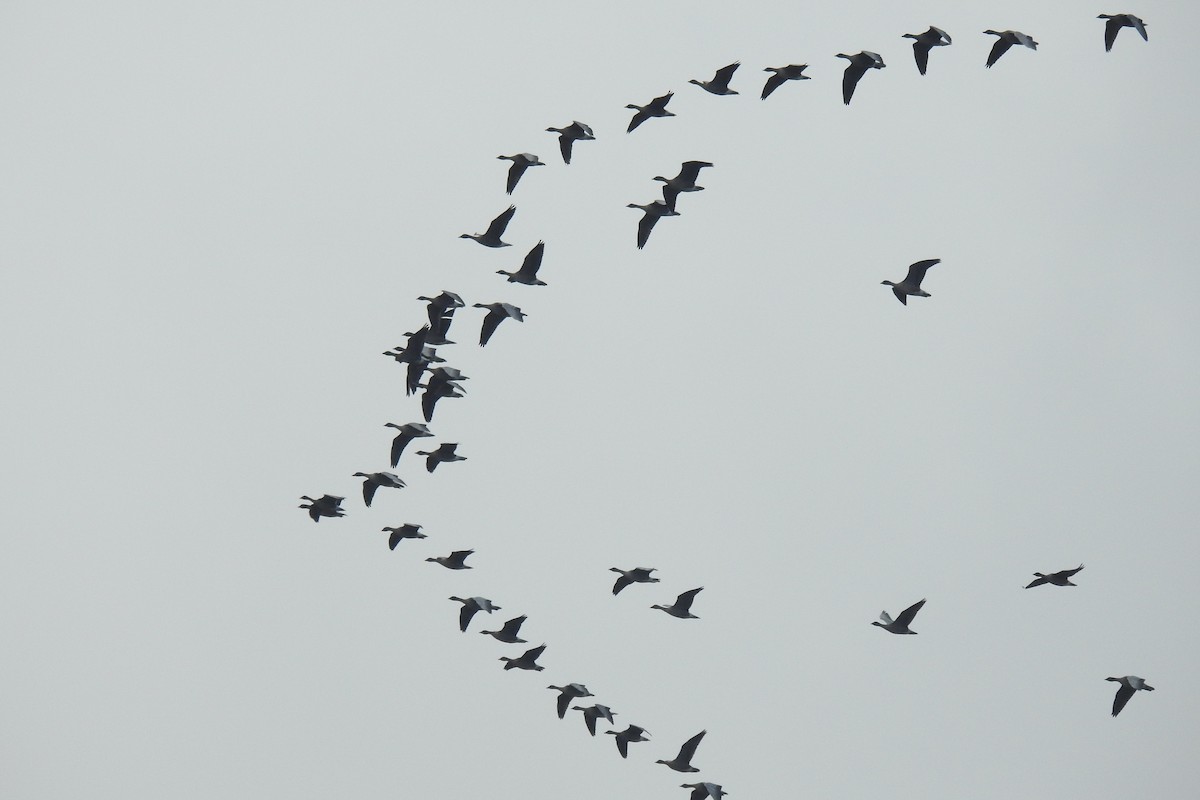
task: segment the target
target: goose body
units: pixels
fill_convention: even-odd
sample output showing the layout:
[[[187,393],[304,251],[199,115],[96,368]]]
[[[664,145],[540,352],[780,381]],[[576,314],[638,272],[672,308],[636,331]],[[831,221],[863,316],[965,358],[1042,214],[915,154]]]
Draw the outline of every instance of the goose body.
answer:
[[[803,71],[807,68],[807,64],[799,64],[780,67],[768,67],[763,70],[774,74],[764,84],[760,99],[764,100],[780,86],[791,80],[810,80],[809,76],[804,75]]]
[[[506,662],[504,668],[506,671],[512,669],[519,669],[537,671],[542,671],[544,667],[536,663],[536,659],[540,656],[547,646],[543,645],[530,649],[517,658],[502,656],[499,660]]]
[[[510,272],[498,269],[497,273],[507,276],[508,282],[514,282],[534,286],[546,286],[545,282],[537,278],[537,273],[540,268],[544,252],[544,241],[539,241],[527,254],[519,270],[515,272]]]
[[[700,742],[707,732],[703,730],[685,742],[682,746],[677,756],[669,761],[660,759],[655,762],[668,766],[675,771],[684,772],[698,772],[699,768],[693,767],[690,763]]]
[[[569,165],[571,161],[573,142],[578,141],[595,140],[592,129],[588,125],[574,120],[570,125],[563,128],[548,127],[547,132],[555,132],[559,134],[560,151],[565,163]]]
[[[427,538],[426,534],[419,532],[422,526],[418,524],[406,523],[399,527],[384,527],[381,531],[390,532],[388,544],[390,550],[394,550],[401,540],[408,539],[422,539]]]
[[[670,606],[656,605],[651,606],[651,608],[662,610],[674,617],[684,619],[698,619],[690,611],[691,606],[697,594],[702,591],[703,587],[699,587],[679,594],[674,604]]]
[[[1132,14],[1118,14],[1114,15],[1100,14],[1097,18],[1107,20],[1105,28],[1105,52],[1111,51],[1117,35],[1122,27],[1130,27],[1136,30],[1144,40],[1149,41],[1144,21]]]
[[[740,65],[740,62],[735,62],[717,70],[713,78],[707,82],[693,79],[688,82],[697,85],[708,92],[717,95],[735,95],[739,93],[729,88],[729,82],[733,75]]]
[[[363,488],[363,496],[366,507],[370,507],[376,491],[379,487],[396,488],[404,488],[406,483],[393,473],[383,472],[368,473],[356,472],[353,477],[364,477]]]
[[[645,205],[630,203],[627,207],[640,209],[645,213],[639,223],[637,238],[637,249],[643,249],[654,226],[661,217],[668,216],[679,216],[679,213],[662,201],[657,200]]]
[[[627,133],[631,132],[647,120],[653,117],[670,117],[676,114],[666,110],[666,105],[674,95],[672,91],[662,96],[655,98],[645,106],[639,106],[632,104],[625,106],[629,109],[635,109],[637,113],[632,118],[627,129]]]
[[[485,246],[492,248],[506,247],[511,245],[502,241],[501,237],[505,231],[516,210],[515,204],[511,206],[494,218],[485,232],[481,234],[461,234],[460,238],[472,239]]]
[[[433,473],[439,463],[448,463],[458,461],[467,460],[466,457],[460,456],[455,451],[458,443],[442,443],[436,451],[418,451],[417,454],[426,456],[426,464],[428,473]]]
[[[526,643],[526,640],[519,638],[518,634],[521,627],[527,618],[524,614],[506,621],[500,630],[496,631],[481,631],[482,634],[492,636],[498,640],[505,643]]]
[[[699,782],[701,783],[685,784],[681,785],[681,788],[688,788],[692,790],[688,800],[706,800],[710,798],[713,800],[719,800],[727,794],[723,789],[721,785],[708,782]]]
[[[1059,586],[1077,586],[1069,580],[1073,576],[1083,569],[1084,565],[1082,564],[1078,567],[1073,569],[1065,570],[1049,574],[1045,574],[1034,572],[1035,579],[1025,587],[1026,589],[1041,585],[1048,583]]]
[[[930,294],[921,289],[921,284],[928,269],[936,264],[940,263],[940,259],[931,259],[913,263],[909,267],[906,277],[898,284],[888,280],[881,281],[881,285],[890,285],[896,298],[906,306],[908,296],[930,297]]]
[[[465,559],[476,551],[473,550],[452,551],[448,556],[431,557],[424,559],[428,562],[438,563],[449,569],[456,570],[472,569],[472,567],[465,564]]]
[[[489,614],[501,608],[486,598],[480,597],[460,598],[452,595],[449,599],[463,604],[459,617],[460,630],[465,633],[472,618],[477,612],[483,611]]]
[[[628,744],[632,742],[638,742],[649,741],[646,730],[639,726],[630,724],[624,731],[607,731],[606,733],[616,736],[615,741],[618,750],[622,758],[627,758],[628,754]]]
[[[519,153],[511,156],[500,155],[498,159],[511,161],[512,163],[508,171],[506,187],[506,193],[511,195],[527,168],[546,165],[536,155],[529,153]]]
[[[596,736],[596,723],[598,719],[605,719],[608,723],[613,724],[613,717],[615,714],[609,707],[599,704],[595,704],[587,707],[573,706],[572,709],[583,712],[585,724],[591,736]]]
[[[615,596],[621,592],[624,588],[633,583],[658,583],[659,579],[651,576],[652,572],[656,571],[656,568],[643,568],[639,567],[628,570],[624,570],[614,567],[609,569],[620,574],[620,576],[615,582],[611,593]]]
[[[385,427],[391,427],[400,432],[393,438],[390,453],[391,467],[395,469],[404,450],[410,442],[417,438],[426,438],[434,435],[424,423],[408,423],[401,425],[386,422]]]
[[[465,396],[461,386],[451,380],[438,383],[431,382],[427,385],[421,401],[423,415],[426,422],[431,422],[438,400],[445,398],[461,398]]]
[[[930,51],[933,47],[946,46],[952,43],[950,36],[944,31],[931,25],[928,30],[920,34],[905,34],[900,38],[910,38],[914,40],[913,46],[915,61],[921,75],[925,75]]]
[[[865,50],[853,55],[839,53],[836,57],[847,59],[849,63],[845,70],[843,78],[843,99],[845,105],[849,105],[859,81],[869,69],[881,69],[887,67],[880,55],[873,52]]]
[[[1021,32],[1009,30],[1003,31],[987,30],[983,33],[999,37],[993,45],[986,63],[987,68],[991,68],[1013,45],[1021,45],[1036,51],[1038,43],[1029,36]]]
[[[670,210],[674,212],[678,194],[685,192],[692,192],[701,191],[705,188],[696,184],[699,173],[702,168],[714,166],[711,162],[697,161],[682,162],[680,172],[672,178],[656,176],[652,179],[663,182],[663,201]]]
[[[904,610],[893,620],[886,611],[881,612],[881,621],[873,621],[872,625],[881,627],[894,634],[917,634],[908,627],[927,600],[923,599]]]
[[[485,317],[482,324],[479,344],[481,347],[486,345],[497,328],[502,321],[511,318],[522,323],[527,315],[517,306],[502,302],[495,302],[490,304],[475,303],[473,307],[488,309],[489,313]]]
[[[1107,677],[1107,681],[1119,682],[1120,686],[1114,698],[1112,709],[1112,716],[1116,717],[1125,706],[1134,693],[1139,690],[1154,691],[1154,687],[1150,686],[1141,677],[1129,675],[1121,677]]]
[[[572,700],[584,697],[589,697],[594,696],[585,685],[577,683],[571,683],[564,686],[557,686],[551,685],[546,688],[558,691],[559,695],[556,702],[556,707],[559,719],[563,719]]]
[[[299,508],[307,509],[310,517],[314,522],[318,522],[322,516],[329,517],[343,517],[346,513],[339,507],[344,498],[326,494],[317,499],[307,496],[301,496],[302,501],[307,499],[308,503],[299,505]]]

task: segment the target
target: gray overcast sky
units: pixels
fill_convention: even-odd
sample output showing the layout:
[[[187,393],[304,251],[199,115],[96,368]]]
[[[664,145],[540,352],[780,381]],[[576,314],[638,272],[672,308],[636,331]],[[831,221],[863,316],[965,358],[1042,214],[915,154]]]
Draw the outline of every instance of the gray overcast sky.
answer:
[[[871,2],[855,3],[467,3],[7,3],[0,15],[0,192],[6,516],[0,563],[0,796],[16,798],[682,798],[692,779],[723,783],[735,798],[1195,797],[1200,786],[1197,595],[1200,372],[1197,361],[1197,76],[1188,68],[1200,15],[1194,4]],[[442,355],[470,376],[467,398],[442,402],[430,428],[470,459],[429,475],[410,453],[396,470],[410,485],[363,508],[354,472],[387,469],[388,423],[421,418],[398,365],[378,355],[425,321],[421,296],[445,288],[473,302],[512,301],[530,314],[476,347],[481,310],[459,310]],[[575,681],[653,737],[621,761],[609,736],[588,737],[578,713],[558,721],[549,685]],[[715,162],[639,253],[633,245],[641,204],[689,158]],[[462,240],[506,207],[504,153],[540,154],[511,199],[519,208],[500,251]],[[522,651],[474,633],[523,612],[530,646],[545,642],[544,673],[503,672],[498,657]],[[840,103],[841,52],[878,51],[889,66],[865,76],[849,108]],[[954,36],[919,77],[904,34],[933,24]],[[935,256],[922,297],[902,307],[880,281]],[[985,68],[990,28],[1023,30],[1042,43]],[[676,115],[625,134],[629,110],[671,89]],[[565,167],[548,128],[576,119],[596,129]],[[537,240],[546,240],[542,288],[503,281]],[[347,518],[312,524],[298,495],[346,494]],[[611,596],[612,566],[657,566],[662,582]],[[925,596],[913,637],[892,636],[868,624]],[[488,596],[503,608],[460,634],[454,595]],[[812,76],[759,101],[765,67],[800,62]],[[1147,19],[1150,42],[1125,29],[1105,54],[1101,11]],[[647,607],[698,585],[697,621],[678,621]],[[655,765],[704,728],[695,777]],[[1075,589],[1021,589],[1034,573],[1083,564]],[[740,58],[731,98],[686,84]],[[1112,720],[1113,674],[1154,684]],[[420,522],[429,536],[388,551],[381,527]],[[449,572],[423,559],[473,547],[472,571]]]

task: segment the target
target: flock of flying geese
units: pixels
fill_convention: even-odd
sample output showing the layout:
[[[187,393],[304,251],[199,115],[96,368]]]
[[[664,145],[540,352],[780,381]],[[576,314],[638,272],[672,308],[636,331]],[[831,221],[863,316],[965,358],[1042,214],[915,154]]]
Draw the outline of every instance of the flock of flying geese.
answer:
[[[459,295],[446,290],[433,297],[418,297],[427,304],[428,323],[407,335],[406,343],[383,353],[406,366],[406,395],[424,389],[420,403],[425,423],[385,424],[396,431],[388,453],[392,469],[396,468],[407,446],[415,439],[433,437],[430,427],[438,399],[463,397],[465,376],[437,355],[437,347],[454,343],[446,338],[456,310],[467,305]],[[643,249],[656,222],[663,217],[675,216],[678,194],[703,190],[696,182],[701,169],[714,166],[709,161],[684,161],[675,178],[654,177],[662,183],[662,199],[644,205],[628,204],[643,211],[637,234],[637,249]],[[594,696],[584,684],[571,683],[546,687],[557,692],[556,709],[561,720],[569,709],[581,712],[588,732],[595,737],[599,719],[613,725],[615,712],[605,704],[571,705],[573,701]],[[849,62],[843,77],[843,100],[848,106],[861,79],[871,70],[886,67],[880,54],[864,50],[854,54],[836,54]],[[518,307],[506,302],[472,304],[487,311],[480,329],[479,346],[485,346],[505,319],[524,320],[527,315]],[[927,270],[940,262],[939,258],[913,262],[902,282],[883,281],[905,305],[909,296],[930,297],[920,286]],[[948,33],[932,26],[923,33],[902,35],[913,40],[914,59],[921,75],[926,74],[930,50],[953,43]],[[537,242],[516,271],[496,270],[510,282],[533,286],[547,285],[538,276],[544,253],[544,241]],[[983,33],[996,36],[985,65],[990,69],[1014,44],[1035,50],[1039,44],[1023,32],[987,30]],[[512,246],[501,239],[517,208],[512,204],[481,233],[460,235],[492,249]],[[364,504],[369,508],[379,488],[403,488],[406,484],[395,473],[382,472],[354,472],[361,479]],[[575,141],[595,140],[593,129],[575,120],[565,127],[546,129],[558,134],[561,157],[569,166]],[[926,600],[921,599],[892,618],[885,610],[873,624],[893,634],[917,634],[910,627]],[[1148,40],[1144,21],[1131,14],[1100,14],[1106,21],[1104,39],[1106,52],[1111,49],[1119,31],[1128,26]],[[805,63],[764,69],[771,74],[760,92],[763,101],[788,81],[808,80]],[[635,111],[626,131],[631,132],[652,118],[676,116],[666,108],[674,93],[670,91],[643,106],[627,105]],[[311,520],[344,517],[343,497],[327,494],[317,498],[302,496]],[[501,608],[486,597],[448,598],[460,604],[459,629],[465,633],[477,612],[493,613]],[[546,165],[534,154],[522,153],[497,158],[510,161],[505,192],[511,195],[528,168]],[[1117,716],[1137,690],[1154,691],[1142,678],[1130,675],[1105,679],[1119,683],[1111,714]],[[674,759],[656,761],[684,774],[700,771],[690,764],[706,731],[701,731],[683,743]],[[729,84],[740,65],[737,61],[718,70],[710,81],[688,81],[717,96],[738,94]],[[634,583],[658,583],[654,568],[612,569],[619,574],[611,590],[614,597]],[[650,606],[678,619],[698,619],[690,608],[703,586],[680,593],[672,604]],[[426,470],[432,474],[439,464],[467,460],[456,452],[458,444],[446,442],[431,450],[415,453],[425,457]],[[628,757],[628,744],[649,741],[645,728],[631,724],[622,730],[608,730],[622,758]],[[537,660],[547,647],[544,643],[515,657],[501,656],[505,670],[544,670]],[[497,630],[479,631],[506,644],[525,644],[519,633],[527,617],[523,615],[508,620]],[[405,539],[425,539],[419,524],[406,523],[398,527],[384,527],[392,551]],[[1075,586],[1070,579],[1084,568],[1035,575],[1025,589],[1042,585]],[[690,800],[719,799],[727,793],[719,783],[701,782],[681,785],[691,790]],[[465,561],[474,551],[467,549],[425,559],[452,570],[472,569]]]

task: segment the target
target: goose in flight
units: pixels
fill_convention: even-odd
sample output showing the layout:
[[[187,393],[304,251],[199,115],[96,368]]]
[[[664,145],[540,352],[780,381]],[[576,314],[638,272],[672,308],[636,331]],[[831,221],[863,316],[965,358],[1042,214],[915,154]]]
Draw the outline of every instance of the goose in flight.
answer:
[[[886,65],[879,54],[865,50],[853,55],[838,53],[837,57],[846,59],[850,62],[845,70],[843,78],[843,99],[845,105],[849,105],[859,81],[866,73],[868,69],[883,69]]]
[[[298,508],[307,509],[310,517],[315,522],[319,522],[320,517],[343,517],[346,513],[339,507],[344,498],[326,494],[317,499],[307,496],[301,496],[302,501],[307,499],[308,503],[300,504]]]
[[[682,784],[680,788],[686,788],[693,789],[688,800],[705,800],[709,798],[713,800],[719,800],[728,793],[724,791],[721,785],[708,782],[700,782],[702,783]]]
[[[1129,675],[1122,677],[1107,677],[1107,681],[1119,682],[1120,686],[1114,698],[1111,716],[1116,717],[1137,690],[1154,691],[1154,687],[1150,686],[1141,677]]]
[[[565,714],[571,701],[578,698],[594,696],[585,685],[577,683],[571,683],[564,686],[557,686],[551,685],[546,688],[555,690],[559,692],[556,704],[558,716],[561,719],[565,718]]]
[[[631,742],[638,742],[649,741],[644,728],[632,724],[622,731],[615,731],[611,730],[606,732],[607,734],[614,735],[617,748],[622,758],[627,758],[628,752],[628,744]]]
[[[920,74],[925,76],[930,51],[933,47],[946,46],[952,43],[950,36],[945,31],[931,25],[928,30],[920,34],[905,34],[901,37],[914,39],[913,45],[914,57]]]
[[[493,219],[486,231],[481,234],[461,234],[459,238],[472,239],[485,246],[492,248],[511,246],[511,244],[503,242],[500,237],[504,234],[506,228],[516,211],[515,204],[511,206]]]
[[[987,30],[983,33],[998,37],[991,50],[986,63],[987,68],[991,68],[1008,49],[1017,43],[1033,50],[1037,49],[1038,43],[1029,36],[1021,32],[1009,30],[1000,32],[992,30]]]
[[[507,620],[500,630],[496,631],[481,631],[482,634],[489,635],[504,643],[526,643],[526,640],[519,638],[518,633],[527,616],[523,615]]]
[[[624,588],[631,584],[636,582],[643,583],[658,583],[659,579],[651,576],[652,572],[656,571],[656,568],[643,568],[639,567],[628,570],[624,570],[614,567],[610,571],[618,572],[621,576],[615,582],[611,593],[615,596],[621,592]]]
[[[353,477],[363,477],[363,496],[366,507],[370,507],[376,491],[379,487],[397,488],[397,489],[405,487],[406,483],[393,473],[383,472],[368,473],[356,472]]]
[[[500,155],[496,158],[503,160],[509,160],[513,163],[508,170],[506,192],[510,196],[527,168],[546,165],[536,155],[529,153],[519,153],[511,156]]]
[[[504,668],[506,670],[517,668],[525,670],[542,671],[544,667],[536,663],[536,659],[540,656],[547,646],[545,644],[528,650],[520,656],[516,658],[502,656],[499,660],[506,662]]]
[[[1051,574],[1034,573],[1035,579],[1025,587],[1026,589],[1041,585],[1048,583],[1058,586],[1078,586],[1071,582],[1070,578],[1083,569],[1085,565],[1081,564],[1079,567],[1072,569],[1059,571]]]
[[[645,106],[639,106],[632,104],[627,105],[626,109],[633,109],[637,111],[631,120],[627,129],[627,133],[631,132],[651,117],[670,117],[676,114],[666,110],[666,105],[674,95],[672,91],[662,96],[655,98]]]
[[[426,465],[428,473],[433,473],[439,463],[448,463],[458,461],[467,460],[466,457],[456,454],[457,443],[442,443],[436,451],[417,451],[417,455],[426,455]]]
[[[740,62],[735,62],[717,70],[713,78],[708,81],[690,80],[689,83],[697,85],[710,93],[717,95],[735,95],[739,93],[729,88],[729,82],[733,75],[740,65]]]
[[[599,704],[595,704],[587,707],[577,706],[572,706],[572,710],[577,710],[583,712],[585,724],[591,736],[596,736],[596,725],[597,719],[605,719],[610,725],[614,723],[613,716],[616,714],[609,707]]]
[[[510,318],[522,323],[527,315],[517,306],[502,302],[495,302],[490,304],[475,303],[473,307],[489,309],[489,313],[485,316],[482,325],[479,343],[481,347],[486,345],[502,320]]]
[[[429,321],[430,334],[425,344],[441,344],[450,343],[446,339],[455,310],[465,306],[465,302],[458,294],[448,291],[444,291],[432,298],[421,296],[416,299],[427,301],[427,314]]]
[[[678,193],[700,191],[705,189],[695,183],[702,168],[714,166],[711,162],[697,161],[682,162],[679,173],[671,178],[656,175],[653,180],[664,182],[663,191],[664,203],[671,211],[675,210]]]
[[[461,398],[465,396],[460,386],[452,380],[448,380],[437,382],[431,380],[427,385],[422,397],[422,412],[426,422],[431,422],[437,402],[443,398]]]
[[[494,605],[488,598],[478,597],[462,598],[453,596],[449,599],[463,604],[459,617],[460,631],[466,632],[470,621],[477,612],[482,611],[490,613],[496,610],[500,610],[500,606]]]
[[[537,278],[537,273],[540,268],[544,251],[544,241],[539,241],[527,254],[519,270],[515,272],[510,272],[498,269],[497,273],[507,276],[508,282],[514,282],[534,286],[543,286],[548,285]]]
[[[938,259],[930,259],[913,263],[909,267],[906,277],[898,284],[888,280],[881,281],[881,285],[893,286],[892,290],[897,299],[903,304],[907,305],[907,296],[931,297],[931,295],[921,289],[921,284],[928,269],[942,261]]]
[[[546,132],[555,132],[559,134],[559,141],[560,149],[564,162],[569,165],[571,161],[573,143],[578,140],[583,141],[595,139],[592,129],[588,125],[574,120],[571,125],[561,128],[548,127]]]
[[[390,533],[388,544],[390,550],[394,550],[402,539],[422,539],[427,538],[426,534],[419,532],[422,526],[418,524],[406,523],[399,527],[384,527],[380,530]]]
[[[401,425],[386,422],[385,427],[391,427],[400,432],[393,439],[390,452],[391,468],[396,468],[403,452],[409,443],[417,438],[423,438],[435,436],[424,423],[408,423]]]
[[[438,563],[449,569],[455,570],[472,569],[471,565],[465,565],[465,559],[476,551],[473,550],[452,551],[448,556],[431,557],[424,559],[428,562],[433,562]]]
[[[1145,41],[1149,41],[1144,21],[1132,14],[1119,14],[1113,15],[1101,14],[1096,18],[1106,19],[1105,34],[1105,48],[1106,52],[1110,51],[1118,33],[1122,27],[1130,27],[1135,29]]]
[[[704,588],[700,587],[679,594],[674,604],[670,606],[656,605],[651,606],[651,608],[663,610],[672,616],[683,619],[694,619],[699,618],[689,612],[696,595]]]
[[[790,80],[810,80],[809,76],[804,75],[803,71],[807,68],[807,64],[781,66],[764,68],[764,71],[775,73],[765,82],[760,99],[764,100],[784,83]]]
[[[654,226],[661,217],[668,216],[679,216],[679,213],[667,205],[664,201],[657,200],[645,205],[630,203],[627,207],[640,209],[645,213],[639,223],[637,238],[637,249],[643,249]]]
[[[699,772],[698,768],[693,767],[690,763],[701,740],[706,735],[706,729],[702,731],[688,740],[682,745],[678,755],[672,760],[657,759],[656,763],[664,764],[676,771],[683,772]]]
[[[880,617],[882,621],[875,621],[870,624],[881,627],[894,634],[917,634],[908,627],[927,600],[923,599],[904,610],[893,620],[886,611],[881,612]]]

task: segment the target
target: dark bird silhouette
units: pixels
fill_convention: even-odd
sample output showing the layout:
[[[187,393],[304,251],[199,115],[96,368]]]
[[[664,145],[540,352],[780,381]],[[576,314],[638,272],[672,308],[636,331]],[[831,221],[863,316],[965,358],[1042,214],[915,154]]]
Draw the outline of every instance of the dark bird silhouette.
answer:
[[[632,724],[622,731],[607,731],[608,734],[614,735],[617,748],[622,758],[627,758],[628,752],[628,743],[635,742],[649,741],[644,728]]]
[[[866,73],[868,69],[881,69],[887,67],[880,55],[873,52],[865,50],[853,55],[838,53],[837,57],[846,59],[850,62],[845,70],[843,78],[843,96],[844,104],[849,105],[859,81]]]
[[[627,105],[626,109],[633,109],[637,111],[631,120],[627,129],[627,133],[631,132],[645,121],[652,117],[665,117],[676,116],[671,112],[666,110],[666,106],[673,96],[673,91],[662,96],[655,98],[645,106],[639,106],[632,104]]]
[[[449,343],[446,339],[455,309],[465,306],[465,302],[458,294],[448,291],[444,291],[432,298],[421,296],[416,299],[428,301],[427,309],[430,331],[430,335],[427,339],[426,344],[442,344]]]
[[[444,398],[461,398],[465,396],[461,386],[451,379],[441,380],[436,380],[431,377],[430,381],[426,385],[426,389],[422,396],[422,412],[426,422],[431,422],[437,402]]]
[[[657,760],[656,763],[664,764],[676,771],[683,772],[699,772],[698,768],[693,767],[690,763],[700,742],[707,732],[703,730],[682,745],[678,755],[673,760]]]
[[[889,285],[897,299],[903,304],[907,305],[907,296],[931,297],[931,295],[921,289],[921,284],[928,269],[936,264],[940,263],[940,259],[930,259],[913,263],[909,267],[906,277],[898,284],[888,280],[881,281],[881,285]]]
[[[317,499],[307,496],[301,496],[302,501],[307,499],[308,503],[299,505],[300,509],[307,509],[310,517],[315,522],[319,522],[320,517],[343,517],[346,513],[339,507],[344,498],[326,494]]]
[[[363,496],[366,507],[370,507],[376,491],[379,487],[402,488],[407,484],[393,473],[383,472],[368,473],[356,472],[353,477],[363,477]]]
[[[679,594],[674,604],[670,606],[656,605],[651,606],[651,608],[662,610],[674,617],[685,619],[697,619],[698,617],[690,613],[691,606],[697,594],[702,591],[703,587],[699,587]]]
[[[502,320],[510,318],[522,323],[527,315],[517,306],[502,302],[495,302],[488,304],[476,303],[473,307],[488,309],[489,313],[485,317],[482,324],[480,339],[479,343],[481,347],[486,345]]]
[[[507,621],[499,631],[481,631],[481,634],[490,635],[502,642],[509,643],[526,643],[526,640],[519,638],[518,634],[522,625],[527,618],[524,614]]]
[[[1118,14],[1114,15],[1100,14],[1097,18],[1106,19],[1105,34],[1105,48],[1106,52],[1110,51],[1121,28],[1126,27],[1134,28],[1144,40],[1149,41],[1144,21],[1132,14]]]
[[[594,696],[585,685],[577,683],[572,683],[564,686],[557,686],[551,685],[546,688],[558,691],[559,695],[556,701],[556,707],[559,719],[563,719],[571,701],[578,698]]]
[[[760,99],[764,100],[780,86],[791,80],[810,80],[809,76],[804,75],[803,71],[807,68],[807,64],[799,64],[780,67],[767,67],[764,71],[775,73],[765,82]]]
[[[637,249],[643,249],[654,226],[661,217],[668,216],[679,216],[678,212],[668,206],[664,201],[656,200],[649,204],[641,205],[630,203],[626,207],[641,209],[644,214],[638,225],[637,244]]]
[[[615,596],[621,592],[625,587],[635,582],[644,583],[658,583],[659,579],[651,576],[652,572],[656,571],[656,568],[643,568],[639,567],[628,570],[624,570],[614,567],[609,570],[622,574],[616,581],[613,586],[612,593]]]
[[[688,788],[692,790],[688,800],[705,800],[709,798],[712,800],[719,800],[728,793],[724,791],[721,785],[708,782],[702,782],[690,784],[682,784],[680,788]]]
[[[596,736],[596,723],[598,719],[605,719],[608,723],[613,724],[613,716],[616,714],[609,707],[599,704],[595,704],[587,707],[572,706],[572,710],[577,710],[583,712],[585,724],[591,736]]]
[[[390,453],[390,466],[395,469],[403,452],[409,443],[417,438],[425,438],[435,436],[424,423],[408,423],[401,425],[386,422],[385,427],[395,428],[399,433],[393,438]]]
[[[908,627],[927,600],[923,599],[904,610],[893,620],[886,611],[881,612],[881,621],[875,621],[870,624],[881,627],[894,634],[917,634]]]
[[[422,539],[427,538],[426,534],[419,532],[422,526],[418,524],[406,523],[399,527],[384,527],[380,530],[390,532],[388,544],[390,550],[394,550],[401,540],[408,539]]]
[[[499,660],[506,662],[504,669],[507,670],[516,668],[526,670],[542,671],[544,667],[536,663],[536,659],[538,659],[547,646],[545,644],[528,650],[520,656],[516,658],[502,656]]]
[[[483,611],[489,614],[496,610],[501,610],[499,606],[493,604],[489,599],[481,597],[460,598],[452,595],[449,599],[463,604],[459,617],[460,631],[465,632],[473,616],[479,611]]]
[[[524,259],[522,265],[518,271],[510,272],[498,269],[497,273],[507,276],[508,282],[514,282],[534,286],[543,286],[547,284],[536,277],[542,262],[544,251],[544,241],[539,241],[529,252]]]
[[[913,45],[914,57],[920,74],[925,76],[930,50],[934,47],[951,45],[952,41],[949,35],[944,31],[931,25],[928,30],[920,34],[905,34],[901,37],[914,39]]]
[[[460,238],[472,239],[485,246],[493,248],[511,246],[510,243],[506,243],[500,240],[506,228],[516,211],[515,205],[511,205],[506,210],[493,219],[486,231],[481,234],[461,234]]]
[[[506,193],[511,195],[527,168],[546,165],[536,155],[528,153],[520,153],[510,156],[498,156],[497,158],[503,160],[510,160],[513,164],[509,167],[507,178]]]
[[[559,134],[559,141],[560,149],[564,162],[569,165],[571,161],[573,142],[578,141],[595,140],[592,129],[588,125],[574,120],[571,125],[561,128],[548,127],[547,132],[555,132]]]
[[[1107,681],[1119,682],[1120,686],[1114,698],[1111,716],[1116,717],[1134,694],[1137,690],[1154,691],[1154,687],[1150,686],[1141,677],[1129,675],[1122,677],[1107,677]]]
[[[739,93],[729,88],[729,82],[733,75],[740,65],[740,62],[735,62],[715,71],[714,78],[708,81],[690,80],[689,83],[694,84],[713,94],[720,95],[735,95]]]
[[[447,463],[457,461],[467,460],[466,457],[456,454],[457,443],[443,443],[434,451],[418,451],[417,454],[426,456],[426,465],[428,473],[433,473],[439,463]]]
[[[1083,569],[1085,565],[1081,564],[1079,567],[1072,569],[1055,572],[1050,574],[1034,573],[1035,579],[1025,587],[1026,589],[1041,585],[1048,583],[1059,586],[1078,586],[1071,582],[1070,578]]]
[[[991,68],[1014,44],[1019,44],[1034,50],[1037,50],[1038,43],[1022,32],[1009,30],[999,32],[992,30],[987,30],[983,33],[999,37],[993,45],[986,63],[987,68]]]
[[[665,204],[671,211],[675,210],[677,197],[679,193],[701,191],[705,188],[696,184],[699,173],[702,168],[714,166],[711,162],[697,161],[682,162],[680,172],[672,178],[656,176],[652,179],[663,182],[663,200]]]
[[[424,559],[428,562],[433,562],[438,563],[449,569],[455,570],[472,569],[472,567],[465,564],[465,559],[476,551],[473,550],[452,551],[448,556],[431,557]]]

